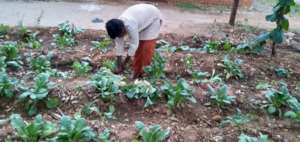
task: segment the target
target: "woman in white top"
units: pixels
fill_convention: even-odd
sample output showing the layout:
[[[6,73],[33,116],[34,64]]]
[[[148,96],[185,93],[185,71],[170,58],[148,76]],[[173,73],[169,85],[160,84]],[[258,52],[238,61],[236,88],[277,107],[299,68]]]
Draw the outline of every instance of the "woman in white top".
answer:
[[[132,6],[125,10],[121,16],[117,19],[113,19],[109,20],[106,24],[106,29],[110,38],[114,39],[116,49],[117,63],[117,68],[116,72],[119,73],[123,72],[127,63],[133,58],[133,62],[132,65],[134,73],[133,78],[141,77],[143,73],[144,67],[151,64],[154,53],[155,53],[156,41],[159,35],[160,29],[162,23],[160,10],[154,6],[149,4],[139,4]],[[128,34],[129,42],[129,47],[128,52],[125,52],[124,45],[125,47],[125,42],[124,37]],[[124,62],[123,57],[125,57]]]

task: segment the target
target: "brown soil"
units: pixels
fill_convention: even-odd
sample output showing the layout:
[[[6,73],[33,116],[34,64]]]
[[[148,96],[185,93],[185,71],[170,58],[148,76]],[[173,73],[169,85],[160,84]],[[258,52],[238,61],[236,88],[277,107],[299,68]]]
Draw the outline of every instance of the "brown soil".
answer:
[[[256,136],[261,132],[268,135],[272,140],[280,142],[285,141],[297,142],[300,136],[299,130],[300,126],[294,125],[294,121],[271,116],[261,109],[257,103],[264,100],[263,92],[257,91],[255,87],[259,81],[266,81],[270,82],[274,81],[283,80],[287,82],[292,94],[300,98],[300,94],[295,91],[296,83],[300,81],[300,53],[293,47],[289,47],[285,45],[278,46],[278,55],[275,57],[269,57],[269,49],[259,55],[231,54],[231,57],[238,57],[244,61],[242,69],[246,77],[244,80],[230,80],[226,82],[230,89],[230,95],[237,95],[237,101],[231,106],[221,109],[211,105],[207,105],[209,98],[205,96],[207,89],[207,85],[194,85],[195,91],[194,96],[197,98],[198,104],[188,104],[183,107],[172,112],[169,111],[166,105],[166,100],[163,98],[152,107],[144,110],[142,101],[133,101],[127,100],[121,93],[114,104],[116,108],[115,119],[111,120],[104,120],[95,114],[91,116],[86,117],[89,123],[96,131],[101,132],[104,128],[108,128],[112,129],[112,141],[131,142],[137,135],[137,131],[134,126],[134,121],[142,121],[147,124],[159,124],[165,129],[170,129],[172,133],[168,141],[173,142],[211,142],[218,141],[230,142],[237,141],[237,137],[242,133],[250,135]],[[21,54],[23,55],[30,51],[35,55],[46,54],[53,51],[52,67],[59,70],[71,72],[71,66],[73,61],[87,57],[91,58],[94,73],[101,66],[101,62],[106,59],[111,59],[114,57],[113,52],[103,54],[96,52],[91,52],[91,45],[90,41],[95,40],[102,39],[104,34],[100,31],[88,30],[77,36],[78,46],[62,49],[56,49],[51,46],[52,40],[52,34],[57,32],[57,28],[38,29],[34,28],[33,31],[40,31],[39,37],[43,40],[43,48],[34,50],[30,49],[22,49]],[[52,91],[51,95],[58,97],[63,100],[60,107],[52,110],[48,110],[41,106],[40,110],[42,115],[48,120],[56,122],[61,114],[72,115],[80,111],[83,106],[89,102],[96,101],[97,105],[102,112],[106,111],[109,104],[103,102],[96,98],[97,94],[94,89],[86,84],[92,74],[85,77],[80,77],[68,79],[53,78],[52,80],[61,86]],[[214,54],[181,52],[171,53],[162,53],[167,60],[166,70],[168,78],[175,79],[177,75],[184,76],[188,81],[192,78],[185,72],[184,63],[180,60],[188,54],[192,54],[195,61],[193,68],[210,72],[216,68],[217,72],[221,74],[221,70],[215,65],[220,62],[226,53],[220,50],[218,53]],[[217,34],[205,37],[199,37],[196,42],[191,42],[192,37],[183,37],[179,35],[171,34],[161,35],[162,38],[174,44],[186,44],[196,48],[201,48],[206,40],[221,39],[228,38],[232,43],[236,44],[248,38],[253,37],[261,31],[248,32],[241,27],[233,29],[223,25],[217,25]],[[244,113],[250,114],[254,117],[251,122],[241,126],[230,126],[220,127],[220,122],[227,116],[235,114],[237,107]],[[21,104],[13,100],[5,100],[0,97],[0,118],[5,118],[14,113],[21,113],[23,117],[28,120],[32,118],[26,116]],[[290,78],[277,78],[274,72],[274,68],[282,66],[291,69],[293,73]],[[13,133],[13,129],[8,125],[0,126],[0,141],[8,135]],[[21,78],[25,75],[25,69],[17,72],[11,72],[11,74]],[[12,34],[9,40],[18,40],[18,37]]]

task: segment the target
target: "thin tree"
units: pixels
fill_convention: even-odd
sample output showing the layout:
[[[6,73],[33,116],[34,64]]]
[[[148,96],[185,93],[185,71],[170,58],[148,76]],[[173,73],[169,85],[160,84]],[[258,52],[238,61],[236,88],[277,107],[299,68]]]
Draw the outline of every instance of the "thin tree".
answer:
[[[233,25],[234,27],[235,23],[237,12],[239,5],[240,0],[234,0],[233,3],[231,14],[229,23],[232,27]]]

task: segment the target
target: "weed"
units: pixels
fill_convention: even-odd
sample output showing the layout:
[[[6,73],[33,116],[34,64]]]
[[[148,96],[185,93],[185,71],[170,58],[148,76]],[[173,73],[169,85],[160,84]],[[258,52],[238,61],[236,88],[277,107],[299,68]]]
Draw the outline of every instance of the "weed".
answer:
[[[177,7],[183,10],[193,11],[197,10],[201,10],[202,12],[202,10],[206,10],[208,9],[202,6],[200,6],[190,3],[177,3],[176,6]]]
[[[12,42],[7,42],[9,43],[4,43],[4,44],[0,46],[0,56],[5,56],[6,58],[6,62],[11,61],[13,61],[17,59],[19,52],[19,50],[16,43]]]
[[[256,85],[256,89],[259,90],[267,89],[271,87],[271,85],[269,83],[265,82],[260,82]]]
[[[193,82],[198,84],[201,83],[205,82],[205,79],[211,75],[207,72],[195,71],[193,71],[192,74],[192,78]]]
[[[69,21],[65,21],[65,22],[58,25],[59,31],[60,31],[62,35],[67,35],[74,36],[79,33],[83,32],[83,29],[76,27],[73,23],[72,25]]]
[[[169,137],[170,133],[170,131],[168,130],[162,130],[160,126],[161,125],[154,125],[147,127],[142,122],[138,121],[135,122],[136,127],[139,131],[139,134],[144,142],[161,142],[165,140]]]
[[[75,38],[73,36],[67,35],[63,35],[55,34],[53,35],[56,45],[60,48],[62,48],[70,46],[74,46],[76,43]]]

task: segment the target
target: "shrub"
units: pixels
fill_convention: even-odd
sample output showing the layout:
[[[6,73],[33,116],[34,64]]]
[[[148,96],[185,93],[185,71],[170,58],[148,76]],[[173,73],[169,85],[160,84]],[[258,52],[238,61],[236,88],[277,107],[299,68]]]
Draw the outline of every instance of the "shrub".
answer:
[[[139,134],[144,142],[161,142],[165,140],[169,137],[170,133],[170,131],[166,130],[162,130],[160,126],[161,125],[154,125],[147,127],[141,122],[140,121],[136,121],[135,123],[136,127],[139,131]]]

